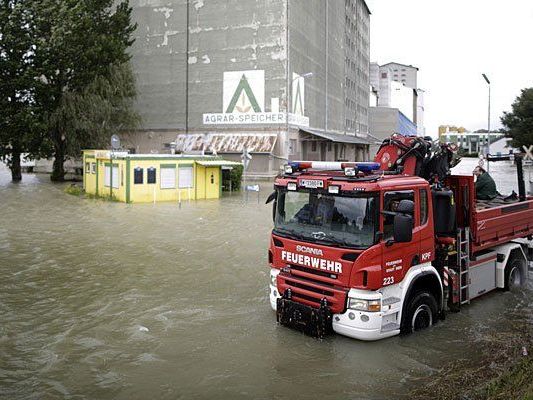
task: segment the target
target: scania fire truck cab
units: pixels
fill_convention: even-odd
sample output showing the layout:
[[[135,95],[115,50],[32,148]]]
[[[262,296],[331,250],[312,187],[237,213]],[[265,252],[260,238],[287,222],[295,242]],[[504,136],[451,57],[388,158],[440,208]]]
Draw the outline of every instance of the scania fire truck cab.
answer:
[[[531,254],[529,236],[533,231],[533,200],[525,201],[519,210],[509,210],[503,218],[508,218],[516,212],[524,212],[519,218],[529,220],[518,236],[516,218],[510,233],[500,232],[497,241],[492,237],[482,237],[476,218],[481,216],[471,208],[474,182],[471,177],[453,177],[444,172],[445,182],[436,182],[438,173],[431,180],[405,171],[407,158],[393,161],[395,171],[385,170],[383,163],[390,164],[391,156],[367,163],[291,162],[276,179],[272,196],[274,225],[268,254],[270,267],[270,302],[279,323],[318,337],[334,332],[362,340],[375,340],[426,328],[444,316],[445,308],[455,309],[479,295],[497,287],[506,288],[524,283]],[[393,154],[400,158],[416,145]],[[487,228],[495,222],[498,214],[486,220]],[[416,169],[416,162],[407,167]]]

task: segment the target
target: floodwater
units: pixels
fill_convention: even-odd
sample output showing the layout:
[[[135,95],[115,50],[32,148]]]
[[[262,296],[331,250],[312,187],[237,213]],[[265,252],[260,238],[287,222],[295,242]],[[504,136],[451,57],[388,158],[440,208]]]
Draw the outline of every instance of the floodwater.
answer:
[[[7,399],[378,399],[400,398],[452,359],[478,357],[476,344],[480,335],[508,322],[510,310],[531,308],[531,290],[516,294],[497,292],[480,299],[427,331],[368,344],[336,335],[321,341],[277,325],[268,301],[267,245],[271,223],[271,208],[263,203],[272,185],[264,185],[259,204],[252,194],[246,204],[238,193],[218,201],[201,201],[181,204],[131,205],[80,199],[63,193],[64,185],[51,185],[47,176],[24,175],[22,184],[12,184],[7,170],[0,167],[0,398]],[[470,172],[476,160],[465,160],[464,171]],[[509,183],[507,167],[496,177]]]

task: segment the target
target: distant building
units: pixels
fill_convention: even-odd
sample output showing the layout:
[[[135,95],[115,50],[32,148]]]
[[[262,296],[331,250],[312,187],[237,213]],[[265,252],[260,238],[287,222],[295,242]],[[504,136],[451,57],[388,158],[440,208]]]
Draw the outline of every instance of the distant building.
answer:
[[[408,136],[417,136],[417,126],[397,108],[383,107],[370,107],[369,112],[369,122],[372,129],[372,135],[378,138],[378,143],[380,143],[386,138],[390,137],[392,134],[397,133]],[[372,145],[370,149],[371,154],[375,154],[379,145]]]
[[[273,176],[288,159],[335,160],[339,159],[368,160],[368,147],[372,140],[368,135],[369,66],[369,40],[370,12],[364,0],[324,1],[285,0],[279,1],[242,0],[235,3],[224,0],[194,1],[173,0],[161,1],[131,0],[134,20],[137,24],[136,40],[132,48],[132,66],[137,77],[138,95],[137,108],[143,119],[142,128],[122,139],[132,151],[152,153],[170,152],[173,147],[177,152],[216,153],[238,161],[245,146],[253,156],[247,173],[259,176]]]
[[[484,153],[487,148],[489,135],[487,133],[471,132],[463,131],[465,132],[449,131],[439,136],[440,141],[454,143],[456,144],[467,153]],[[492,144],[502,138],[505,134],[498,132],[490,132],[491,148],[491,154],[495,154]]]
[[[467,131],[467,129],[461,126],[447,125],[440,125],[438,128],[438,132],[439,138],[443,135],[447,134],[449,132],[458,131],[456,132],[463,133]]]
[[[391,62],[380,66],[376,63],[370,63],[370,75],[371,95],[370,100],[371,108],[369,112],[370,120],[370,133],[381,140],[387,137],[392,133],[402,133],[407,132],[414,135],[425,136],[424,117],[424,90],[417,87],[417,79],[418,67]],[[396,131],[401,125],[403,132]],[[390,109],[388,111],[378,109]]]
[[[170,154],[129,154],[125,152],[116,152],[111,160],[110,150],[84,150],[83,155],[83,187],[86,193],[104,197],[111,195],[119,201],[130,203],[163,202],[174,202],[203,199],[209,199],[220,198],[222,191],[223,179],[222,168],[232,168],[240,164],[211,156],[182,156]]]
[[[380,70],[384,71],[387,70],[390,74],[391,79],[394,81],[399,82],[408,87],[412,89],[418,89],[417,80],[417,74],[419,70],[418,68],[411,65],[407,65],[399,63],[391,62],[380,66]]]

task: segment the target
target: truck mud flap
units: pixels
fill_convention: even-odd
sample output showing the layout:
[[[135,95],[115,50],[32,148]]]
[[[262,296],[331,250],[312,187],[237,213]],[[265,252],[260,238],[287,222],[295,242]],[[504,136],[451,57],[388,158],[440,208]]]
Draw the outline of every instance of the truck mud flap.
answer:
[[[327,335],[333,333],[332,324],[332,313],[324,300],[319,308],[315,308],[295,302],[285,297],[277,299],[277,322],[284,326],[286,326],[304,333],[305,334],[317,338],[323,338]]]

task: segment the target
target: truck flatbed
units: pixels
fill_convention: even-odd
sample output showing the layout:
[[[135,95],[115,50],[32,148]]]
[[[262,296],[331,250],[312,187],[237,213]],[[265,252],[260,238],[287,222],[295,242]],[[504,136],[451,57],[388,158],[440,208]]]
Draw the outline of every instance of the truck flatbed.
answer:
[[[473,202],[469,199],[475,199],[475,186],[473,177],[453,175],[448,178],[448,182],[453,191],[457,204],[457,220],[458,228],[470,227],[471,237],[471,253],[473,254],[484,249],[508,242],[514,239],[523,238],[533,234],[533,197],[529,197],[522,201],[503,202],[499,201],[491,201]],[[470,204],[476,205],[472,208]]]

